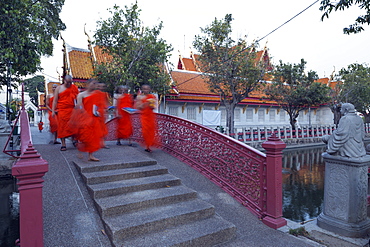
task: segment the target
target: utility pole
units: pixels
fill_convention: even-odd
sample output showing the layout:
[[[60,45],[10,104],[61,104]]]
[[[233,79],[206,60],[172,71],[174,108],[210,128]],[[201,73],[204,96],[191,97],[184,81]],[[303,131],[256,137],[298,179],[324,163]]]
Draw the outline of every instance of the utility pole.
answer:
[[[6,100],[6,119],[10,125],[10,108],[11,92],[12,92],[11,85],[11,75],[12,63],[9,59],[8,61],[7,68],[7,83]]]

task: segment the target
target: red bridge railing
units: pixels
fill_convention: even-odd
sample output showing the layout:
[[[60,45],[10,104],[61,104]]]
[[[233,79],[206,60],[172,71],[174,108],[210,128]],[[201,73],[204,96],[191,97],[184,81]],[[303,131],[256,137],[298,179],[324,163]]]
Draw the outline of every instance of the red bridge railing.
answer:
[[[158,147],[186,163],[201,173],[228,193],[261,219],[266,224],[275,229],[285,225],[286,221],[282,216],[282,151],[286,145],[276,137],[270,137],[263,145],[267,152],[265,154],[247,145],[207,127],[198,124],[181,118],[163,114],[157,114],[158,134],[159,142]],[[133,114],[132,119],[134,130],[132,139],[142,144],[143,140],[141,133],[140,114]],[[109,133],[106,140],[115,140],[117,119],[113,119],[107,123]]]
[[[18,246],[31,247],[43,247],[43,213],[42,198],[43,176],[48,170],[48,163],[44,160],[33,146],[31,136],[29,120],[27,112],[24,107],[23,84],[22,86],[22,108],[19,113],[21,146],[20,147],[20,155],[12,168],[12,175],[16,177],[18,181],[18,189],[20,196],[19,216],[20,230],[20,236]],[[9,151],[4,150],[4,152],[9,154]]]

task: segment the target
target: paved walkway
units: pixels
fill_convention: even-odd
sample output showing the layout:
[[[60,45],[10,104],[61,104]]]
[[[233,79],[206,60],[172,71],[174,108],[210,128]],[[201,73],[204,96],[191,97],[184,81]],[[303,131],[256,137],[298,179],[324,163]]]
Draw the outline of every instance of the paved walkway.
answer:
[[[31,130],[34,146],[49,164],[49,170],[46,174],[43,190],[44,206],[44,246],[72,246],[77,247],[112,246],[104,232],[102,223],[90,197],[87,192],[86,187],[71,161],[76,160],[78,151],[73,146],[71,142],[67,143],[68,150],[63,152],[59,150],[60,145],[48,144],[51,139],[50,133],[40,133],[35,126]],[[286,227],[281,231],[272,229],[265,225],[247,209],[218,187],[192,168],[164,152],[157,149],[151,154],[144,152],[142,147],[117,146],[112,142],[107,142],[110,148],[97,151],[95,156],[103,162],[108,162],[113,158],[127,161],[136,157],[145,156],[156,160],[159,164],[168,168],[170,173],[180,178],[183,184],[197,191],[200,198],[214,205],[217,214],[236,225],[237,229],[237,237],[233,242],[222,245],[227,247],[262,246],[291,247],[308,246],[323,246],[304,238],[299,238],[282,231],[287,231],[290,228]]]

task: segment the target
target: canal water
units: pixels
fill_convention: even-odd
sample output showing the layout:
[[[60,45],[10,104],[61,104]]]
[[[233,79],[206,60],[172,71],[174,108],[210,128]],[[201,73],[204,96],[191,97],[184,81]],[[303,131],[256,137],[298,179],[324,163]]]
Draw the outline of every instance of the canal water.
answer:
[[[0,247],[6,247],[15,246],[15,242],[19,237],[19,194],[17,190],[16,180],[10,176],[0,176]]]
[[[323,208],[324,186],[324,181],[325,165],[321,155],[325,150],[325,146],[322,147],[289,149],[284,151],[283,160],[283,217],[296,222],[304,222],[316,218],[321,213]]]

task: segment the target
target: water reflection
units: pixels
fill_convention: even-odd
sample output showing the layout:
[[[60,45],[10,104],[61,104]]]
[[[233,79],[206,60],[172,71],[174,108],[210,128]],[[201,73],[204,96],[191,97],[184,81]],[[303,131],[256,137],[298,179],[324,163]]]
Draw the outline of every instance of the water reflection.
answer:
[[[16,183],[15,179],[8,177],[0,177],[0,247],[4,247],[15,246],[15,242],[19,237],[19,193],[15,192],[17,191],[16,187]]]
[[[322,211],[324,192],[324,175],[325,167],[323,159],[320,155],[325,151],[325,147],[320,147],[318,148],[306,148],[302,149],[286,150],[283,157],[283,217],[296,222],[303,222],[317,217]]]

